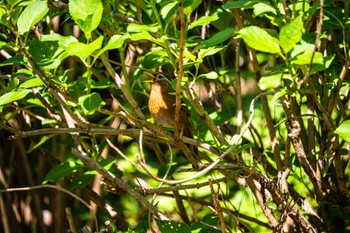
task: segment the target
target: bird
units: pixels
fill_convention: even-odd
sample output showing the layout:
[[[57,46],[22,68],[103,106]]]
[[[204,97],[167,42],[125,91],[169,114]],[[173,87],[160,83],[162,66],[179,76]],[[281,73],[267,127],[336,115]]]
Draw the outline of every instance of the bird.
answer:
[[[175,119],[176,99],[175,92],[171,85],[170,77],[168,74],[160,72],[150,73],[152,72],[145,72],[153,79],[149,81],[150,83],[150,94],[148,103],[148,107],[150,112],[154,119],[156,124],[165,127],[175,129]],[[190,113],[189,109],[185,105],[181,104],[180,116],[178,125],[180,138],[184,136],[191,138],[193,138],[193,134],[190,125],[189,117]],[[188,145],[189,148],[196,158],[198,152],[198,148],[192,145]]]

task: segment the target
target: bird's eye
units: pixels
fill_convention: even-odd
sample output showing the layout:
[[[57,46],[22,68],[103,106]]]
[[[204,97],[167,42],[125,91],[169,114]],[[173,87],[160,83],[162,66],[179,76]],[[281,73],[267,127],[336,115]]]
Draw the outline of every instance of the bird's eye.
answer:
[[[162,74],[157,74],[156,78],[158,82],[159,81],[166,80],[168,79]]]

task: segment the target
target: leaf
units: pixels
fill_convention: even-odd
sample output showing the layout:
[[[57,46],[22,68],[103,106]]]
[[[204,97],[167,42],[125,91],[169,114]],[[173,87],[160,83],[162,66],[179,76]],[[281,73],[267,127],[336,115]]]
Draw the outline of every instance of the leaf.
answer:
[[[220,51],[226,47],[222,46],[219,46],[221,47],[212,47],[200,49],[198,52],[198,59],[200,60],[207,56],[210,56]]]
[[[103,6],[101,1],[99,0],[70,0],[69,3],[69,12],[74,20],[85,34],[88,40],[89,40],[91,32],[97,28],[101,20],[103,11]]]
[[[184,0],[184,13],[188,16],[190,16],[195,9],[201,4],[202,0]]]
[[[83,59],[84,60],[89,56],[96,50],[101,48],[103,40],[103,36],[100,36],[100,37],[89,44],[87,44],[79,42],[73,42],[68,45],[67,50],[68,55],[73,56],[77,56]]]
[[[202,42],[201,41],[201,45],[205,47],[212,47],[225,41],[231,37],[233,36],[234,29],[232,28],[228,28],[223,31],[217,33],[207,40],[206,40]]]
[[[51,181],[54,182],[58,181],[61,178],[69,175],[78,171],[78,169],[82,167],[82,165],[77,163],[73,161],[69,161],[71,162],[66,162],[62,163],[55,167],[50,170],[45,177],[42,183],[45,184]]]
[[[142,31],[134,34],[130,34],[130,40],[135,41],[144,40],[148,40],[152,42],[161,46],[162,47],[166,47],[165,41],[162,41],[164,40],[154,38],[148,31]]]
[[[240,0],[238,1],[229,1],[224,4],[224,9],[239,8],[253,8],[254,5],[258,3],[255,1],[244,0]]]
[[[295,45],[301,40],[303,27],[302,16],[300,16],[293,20],[289,23],[282,27],[282,28],[279,35],[280,44],[284,51],[287,53],[291,50],[292,50]]]
[[[68,48],[69,44],[70,44],[74,42],[78,42],[78,40],[73,36],[63,36],[59,34],[52,34],[50,35],[43,35],[41,39],[41,41],[58,41],[58,43],[59,47],[65,50]]]
[[[340,126],[338,126],[336,130],[335,129],[334,133],[339,135],[342,139],[348,142],[350,142],[350,120],[345,120],[347,121],[342,122]]]
[[[59,59],[52,57],[54,56],[53,52],[48,45],[49,42],[45,42],[34,39],[30,42],[29,47],[29,51],[33,58],[39,66],[43,67],[46,69],[53,69],[59,66],[61,61]],[[56,48],[54,49],[57,49],[57,45]]]
[[[129,23],[131,24],[128,24],[127,28],[127,32],[143,32],[145,31],[155,33],[158,31],[158,27],[153,27],[146,25],[137,24],[133,23]]]
[[[242,29],[239,32],[239,36],[236,37],[238,38],[242,38],[247,45],[252,48],[259,51],[269,53],[275,54],[279,54],[281,53],[278,39],[272,36],[264,30],[258,27],[254,26],[250,26]]]
[[[31,79],[30,79],[22,83],[19,87],[24,89],[29,88],[35,87],[39,86],[43,84],[42,80],[39,78],[33,78]]]
[[[160,230],[160,232],[170,232],[189,233],[191,232],[190,228],[184,223],[183,222],[169,221],[164,221],[156,220],[158,226]]]
[[[305,52],[295,57],[291,62],[292,64],[301,65],[309,65],[311,61],[313,51],[305,51]],[[315,52],[312,62],[314,64],[318,64],[323,65],[323,57],[322,53],[318,52]]]
[[[167,18],[171,16],[178,10],[178,3],[177,1],[173,1],[168,3],[161,9],[160,13],[163,19],[165,20],[169,19]]]
[[[32,91],[27,89],[23,89],[21,90],[9,92],[1,96],[0,97],[0,106],[3,105],[13,102],[17,100],[23,99],[27,94],[31,92]]]
[[[195,27],[205,25],[213,21],[215,21],[219,18],[217,14],[215,14],[208,16],[204,16],[195,21],[188,26],[188,30],[189,30]]]
[[[101,96],[97,93],[95,92],[90,94],[82,96],[78,99],[79,103],[79,104],[83,109],[83,110],[86,115],[90,115],[94,113],[99,107],[105,104],[102,99]]]
[[[49,9],[47,5],[47,1],[41,0],[36,0],[26,7],[19,17],[17,23],[18,29],[20,33],[21,34],[25,34],[23,33],[27,32],[37,23],[48,13]]]
[[[265,13],[271,13],[275,15],[277,14],[275,8],[268,4],[261,2],[258,3],[253,6],[254,10],[254,14],[257,16]]]
[[[27,153],[30,153],[39,147],[47,141],[51,139],[53,137],[57,135],[51,134],[49,135],[45,135],[41,137],[40,141],[34,144],[31,144],[29,150],[28,149]]]
[[[124,43],[125,39],[128,39],[128,36],[126,35],[113,35],[109,40],[107,44],[103,49],[105,52],[105,50],[109,50],[118,49],[122,47]]]
[[[204,74],[199,75],[198,78],[202,78],[211,79],[213,80],[218,78],[218,74],[216,72],[212,71],[211,72]]]
[[[277,74],[264,75],[260,78],[259,83],[260,84],[258,84],[261,90],[264,90],[276,88],[280,86],[282,82],[283,73],[275,73]]]
[[[0,67],[11,65],[25,65],[27,61],[27,59],[23,56],[15,56],[13,57],[12,57],[0,63]]]

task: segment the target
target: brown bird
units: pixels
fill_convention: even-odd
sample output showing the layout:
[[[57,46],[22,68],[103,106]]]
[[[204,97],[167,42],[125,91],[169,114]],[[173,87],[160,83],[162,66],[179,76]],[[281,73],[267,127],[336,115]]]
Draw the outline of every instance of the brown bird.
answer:
[[[147,72],[148,75],[152,77],[150,95],[148,104],[149,110],[155,120],[156,124],[165,127],[171,128],[175,129],[175,117],[176,101],[176,97],[170,81],[165,73],[151,73]],[[193,138],[193,136],[190,125],[189,120],[190,111],[185,105],[181,105],[181,108],[179,121],[180,139],[183,136]],[[189,144],[189,148],[194,155],[197,156],[198,150],[195,146]]]

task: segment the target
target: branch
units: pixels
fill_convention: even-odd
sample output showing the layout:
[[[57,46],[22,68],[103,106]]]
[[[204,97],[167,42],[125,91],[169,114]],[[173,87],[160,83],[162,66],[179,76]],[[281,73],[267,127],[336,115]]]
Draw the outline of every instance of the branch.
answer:
[[[68,190],[64,188],[58,186],[47,184],[43,184],[45,185],[40,185],[28,187],[15,188],[1,189],[0,188],[0,193],[11,192],[30,191],[40,189],[44,189],[49,188],[58,190],[63,192],[71,196],[75,199],[82,203],[84,205],[90,210],[93,208],[84,200],[75,194]],[[94,215],[95,225],[96,223],[96,229],[98,226],[98,222],[96,216],[97,215]]]
[[[175,127],[174,131],[175,139],[176,141],[179,137],[180,132],[179,128],[181,105],[181,87],[182,79],[184,72],[183,61],[183,57],[185,41],[185,19],[183,2],[181,0],[179,3],[180,23],[180,29],[179,50],[179,62],[178,77],[176,85],[176,100],[175,105],[176,103],[175,110]]]
[[[72,153],[78,157],[86,166],[96,171],[101,174],[104,178],[108,180],[114,185],[120,188],[126,192],[134,198],[139,202],[147,209],[158,218],[162,220],[168,220],[167,217],[162,214],[143,197],[138,193],[131,187],[126,183],[119,178],[114,175],[106,170],[100,165],[94,161],[84,153],[74,148],[72,148]]]

